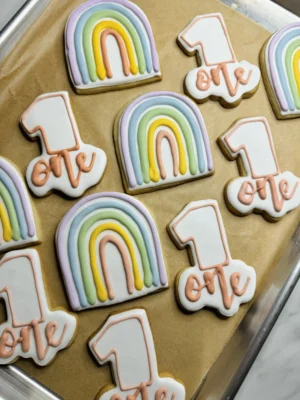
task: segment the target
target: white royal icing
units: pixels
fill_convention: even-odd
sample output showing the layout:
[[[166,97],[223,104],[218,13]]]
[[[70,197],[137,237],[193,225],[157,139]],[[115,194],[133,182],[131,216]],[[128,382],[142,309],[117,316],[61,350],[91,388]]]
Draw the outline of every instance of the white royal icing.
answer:
[[[243,96],[254,91],[259,84],[261,74],[259,68],[246,61],[238,61],[231,46],[230,39],[222,15],[218,13],[196,16],[193,21],[178,35],[178,40],[180,44],[186,52],[192,55],[196,53],[201,61],[201,67],[195,68],[187,74],[185,81],[185,85],[188,92],[196,101],[203,101],[211,96],[219,98],[226,103],[232,104],[240,101]]]
[[[158,400],[164,399],[169,400],[173,399],[180,400],[185,399],[185,389],[183,385],[174,379],[169,377],[160,377],[158,373],[156,354],[151,330],[145,309],[134,309],[110,316],[98,333],[89,341],[89,346],[92,353],[100,365],[111,362],[113,375],[116,386],[112,389],[105,392],[99,397],[99,400],[125,400],[131,398],[146,398]]]
[[[180,305],[187,311],[197,311],[206,306],[216,308],[222,314],[226,316],[232,316],[238,311],[240,304],[250,301],[254,295],[256,284],[256,277],[255,270],[240,260],[232,260],[221,215],[218,207],[218,203],[214,200],[204,200],[189,203],[169,225],[169,230],[177,245],[181,249],[190,247],[194,265],[179,272],[179,279],[177,285],[177,294]]]
[[[0,365],[8,364],[20,357],[33,359],[36,364],[44,366],[50,363],[54,358],[58,351],[62,350],[71,344],[76,330],[77,322],[76,317],[62,310],[51,311],[48,305],[42,275],[39,256],[36,250],[31,249],[8,252],[0,261],[0,296],[5,302],[7,317],[7,321],[0,325]]]
[[[242,165],[245,172],[245,176],[230,181],[225,190],[226,197],[230,205],[240,214],[248,214],[255,210],[263,212],[273,218],[281,218],[288,212],[296,208],[300,203],[300,193],[299,178],[289,171],[281,172],[278,165],[271,132],[268,122],[265,117],[255,117],[242,119],[237,121],[232,128],[221,137],[221,142],[232,160],[240,156]]]
[[[27,183],[34,194],[38,196],[44,196],[53,190],[58,190],[71,197],[79,197],[90,187],[98,183],[103,175],[107,161],[107,157],[103,150],[88,144],[84,144],[81,139],[79,132],[72,110],[68,92],[55,92],[39,96],[23,114],[21,118],[21,123],[30,139],[40,138],[42,154],[29,163],[26,173]]]

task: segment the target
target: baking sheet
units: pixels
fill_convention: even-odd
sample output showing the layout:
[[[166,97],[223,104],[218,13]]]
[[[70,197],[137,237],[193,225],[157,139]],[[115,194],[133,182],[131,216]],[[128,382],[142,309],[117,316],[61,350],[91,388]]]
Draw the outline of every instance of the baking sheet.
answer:
[[[187,252],[177,250],[167,234],[166,226],[189,201],[211,198],[218,200],[224,221],[232,256],[254,266],[257,273],[258,287],[262,287],[264,280],[299,220],[300,210],[293,211],[277,224],[268,223],[261,216],[253,215],[243,218],[232,215],[226,208],[223,197],[223,187],[229,179],[238,175],[236,162],[228,162],[216,145],[216,138],[228,128],[235,119],[248,116],[263,115],[267,117],[271,126],[278,159],[281,170],[289,170],[300,176],[300,166],[298,162],[299,146],[297,120],[277,122],[268,102],[263,84],[251,100],[244,100],[238,108],[231,110],[224,109],[217,103],[210,101],[199,107],[205,120],[212,148],[216,172],[214,176],[165,190],[137,196],[152,212],[157,223],[170,278],[170,289],[156,294],[117,306],[86,311],[79,313],[80,324],[76,341],[70,348],[59,353],[53,364],[43,369],[36,367],[30,360],[19,360],[18,365],[65,399],[93,399],[102,386],[112,383],[109,366],[98,367],[87,350],[87,339],[104,321],[111,312],[141,306],[147,309],[153,333],[158,360],[159,372],[170,372],[186,384],[188,399],[204,377],[246,313],[249,305],[242,306],[238,314],[227,320],[212,311],[206,310],[187,316],[176,305],[173,284],[176,273],[189,264]],[[0,154],[14,161],[24,174],[29,162],[40,153],[38,144],[30,142],[23,136],[18,123],[20,115],[35,98],[42,93],[60,90],[69,90],[75,115],[83,141],[101,147],[108,155],[108,168],[101,182],[85,194],[108,190],[124,192],[114,150],[112,132],[114,117],[125,104],[141,94],[156,90],[171,90],[183,93],[183,80],[187,72],[196,66],[196,58],[185,56],[176,44],[176,36],[198,13],[223,12],[237,59],[257,63],[259,50],[269,35],[265,30],[214,0],[170,0],[158,1],[136,0],[150,20],[157,44],[163,75],[161,82],[122,91],[88,96],[79,96],[72,90],[68,77],[64,57],[63,34],[65,23],[69,14],[81,1],[65,1],[53,0],[49,7],[27,33],[0,67],[0,90],[1,94],[0,115]],[[55,253],[54,236],[58,224],[63,215],[75,202],[54,194],[44,199],[33,199],[43,224],[43,244],[37,247],[41,257],[50,305],[69,307]]]

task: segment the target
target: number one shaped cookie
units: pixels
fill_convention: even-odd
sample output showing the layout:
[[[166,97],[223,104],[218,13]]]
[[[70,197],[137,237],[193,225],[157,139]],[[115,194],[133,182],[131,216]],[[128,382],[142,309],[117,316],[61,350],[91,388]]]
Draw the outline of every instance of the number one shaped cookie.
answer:
[[[112,389],[103,388],[100,392],[99,399],[104,400],[122,400],[139,398],[160,400],[164,399],[169,400],[173,399],[181,400],[185,400],[185,389],[183,385],[171,377],[160,377],[158,373],[156,354],[151,330],[145,309],[133,309],[110,316],[98,333],[90,340],[89,346],[92,353],[100,365],[110,362],[112,366],[113,375],[116,386]]]
[[[44,366],[50,363],[59,351],[70,345],[75,334],[77,323],[76,317],[62,310],[51,311],[48,306],[42,275],[40,261],[37,251],[33,249],[8,252],[0,261],[0,298],[4,299],[6,307],[7,321],[0,325],[0,365],[13,363],[18,357],[31,358],[40,366]]]
[[[231,160],[237,159],[239,167],[242,177],[229,181],[225,188],[225,196],[226,202],[230,210],[238,215],[246,215],[254,211],[261,213],[268,219],[272,220],[276,220],[282,217],[288,212],[297,207],[300,203],[300,195],[299,178],[289,171],[281,172],[278,165],[271,132],[268,122],[265,117],[254,117],[239,120],[223,135],[217,141],[227,157]]]
[[[241,102],[242,98],[247,98],[254,94],[258,87],[260,80],[260,71],[258,67],[245,61],[240,62],[236,59],[222,15],[218,13],[196,16],[196,18],[178,35],[178,43],[185,53],[191,56],[196,55],[200,67],[192,70],[187,75],[185,81],[185,88],[189,95],[196,101],[201,103],[205,101],[209,98],[218,99],[223,106],[228,107],[235,107]]]
[[[35,195],[39,196],[43,196],[54,190],[60,191],[71,197],[78,197],[82,195],[85,190],[99,182],[105,170],[107,159],[104,151],[91,145],[84,144],[81,140],[78,128],[72,110],[68,92],[55,92],[39,96],[24,113],[21,117],[21,123],[31,141],[39,138],[41,144],[42,152],[41,156],[31,161],[27,168],[26,177],[28,185]]]
[[[250,301],[254,295],[256,284],[256,277],[255,270],[239,260],[232,260],[222,219],[217,202],[213,200],[204,200],[189,203],[171,223],[168,228],[169,232],[180,250],[188,246],[191,251],[191,260],[193,266],[184,269],[177,274],[176,283],[177,300],[184,310],[192,312],[199,310],[206,306],[216,308],[222,315],[231,316],[238,311],[240,304]]]

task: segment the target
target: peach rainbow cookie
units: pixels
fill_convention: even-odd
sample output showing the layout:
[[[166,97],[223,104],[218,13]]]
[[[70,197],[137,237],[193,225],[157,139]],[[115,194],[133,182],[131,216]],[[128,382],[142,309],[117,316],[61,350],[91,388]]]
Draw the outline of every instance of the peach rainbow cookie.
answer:
[[[223,106],[228,107],[234,107],[238,105],[243,98],[247,98],[254,94],[258,87],[260,80],[260,71],[258,67],[246,61],[239,62],[235,56],[225,24],[222,15],[218,13],[197,16],[178,36],[178,42],[180,46],[186,54],[191,56],[196,55],[199,62],[200,67],[194,69],[187,74],[185,81],[185,88],[189,95],[198,102],[204,102],[209,98],[218,99]]]
[[[19,171],[6,159],[0,156],[0,253],[11,248],[24,247],[24,246],[39,242],[33,211],[27,190]]]
[[[146,16],[138,6],[128,0],[89,0],[75,9],[68,19],[65,31],[65,41],[66,55],[70,76],[77,93],[86,93],[112,90],[144,83],[161,79],[160,67],[152,30],[149,22]]]
[[[247,215],[254,211],[261,213],[268,219],[276,220],[282,217],[288,212],[299,206],[300,202],[300,179],[291,172],[287,171],[281,173],[277,160],[270,127],[265,117],[253,117],[237,120],[227,133],[220,137],[218,141],[226,156],[231,160],[237,159],[241,171],[242,177],[229,181],[225,188],[225,195],[226,201],[231,211],[239,215]]]
[[[45,366],[52,362],[58,351],[62,350],[70,345],[73,341],[77,325],[76,317],[62,310],[50,311],[45,292],[39,256],[36,250],[30,249],[8,252],[0,262],[0,298],[4,300],[6,309],[7,320],[0,324],[0,365],[5,365],[14,362],[18,357],[32,358],[34,362],[40,366]]]
[[[71,106],[68,92],[61,92],[47,93],[36,98],[29,108],[25,111],[21,117],[21,124],[26,132],[29,139],[34,140],[39,139],[41,144],[42,154],[29,163],[26,173],[26,177],[28,185],[34,194],[41,197],[46,195],[53,190],[59,191],[71,197],[78,197],[82,195],[84,191],[98,183],[102,177],[107,163],[107,158],[104,151],[91,145],[82,142],[73,112]]]
[[[81,200],[66,213],[57,230],[56,238],[57,252],[71,305],[74,310],[79,310],[110,305],[136,298],[168,287],[168,280],[164,263],[161,246],[156,226],[149,212],[144,205],[135,199],[125,194],[110,192],[104,192],[91,195]]]
[[[201,113],[192,101],[185,96],[172,92],[162,91],[149,93],[141,96],[127,106],[115,125],[115,143],[120,164],[123,170],[122,174],[125,188],[128,193],[136,193],[174,185],[213,174],[213,161],[207,131]]]
[[[134,400],[138,398],[142,399],[165,400],[184,400],[186,395],[184,385],[169,375],[165,376],[159,376],[155,349],[151,330],[146,311],[142,309],[132,309],[132,310],[119,313],[110,316],[102,327],[92,338],[89,342],[89,347],[94,357],[100,365],[111,362],[115,386],[109,385],[101,389],[100,393],[96,398],[100,400]]]
[[[193,312],[200,310],[206,306],[215,308],[222,314],[229,317],[235,314],[238,310],[240,305],[249,301],[253,298],[256,286],[256,274],[254,269],[240,260],[232,260],[221,215],[218,204],[215,200],[203,200],[189,203],[177,216],[171,223],[168,228],[170,235],[179,249],[189,248],[193,267],[188,267],[179,272],[176,279],[176,287],[177,299],[181,307],[186,311]]]
[[[284,27],[272,35],[263,48],[261,52],[260,59],[264,80],[269,96],[270,101],[277,118],[280,119],[300,117],[300,69],[299,65],[300,59],[300,22],[295,22]]]

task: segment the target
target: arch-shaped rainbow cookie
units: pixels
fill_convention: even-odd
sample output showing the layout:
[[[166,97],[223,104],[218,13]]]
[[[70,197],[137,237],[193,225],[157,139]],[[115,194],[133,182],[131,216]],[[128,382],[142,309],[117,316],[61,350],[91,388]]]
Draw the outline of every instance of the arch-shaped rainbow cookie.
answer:
[[[34,220],[32,208],[25,185],[19,172],[7,159],[0,157],[0,252],[13,248],[22,247],[38,241],[37,232]]]
[[[270,98],[271,103],[277,118],[282,119],[300,117],[300,27],[300,22],[295,22],[284,27],[271,36],[261,53],[261,65],[263,72],[264,79]]]
[[[146,16],[138,6],[128,0],[89,0],[75,9],[68,19],[65,31],[65,43],[68,66],[71,78],[77,92],[105,91],[140,83],[146,80],[157,80],[161,79],[160,67],[152,30],[149,22]]]
[[[110,192],[102,192],[85,197],[69,210],[62,220],[57,230],[56,241],[58,255],[71,305],[74,310],[78,310],[109,305],[122,302],[154,292],[169,287],[158,233],[152,217],[144,205],[135,199],[125,194]]]
[[[153,190],[161,187],[174,185],[206,176],[211,175],[214,167],[206,128],[201,113],[194,103],[188,97],[172,92],[162,91],[149,93],[139,97],[126,107],[116,125],[115,134],[117,152],[123,171],[122,176],[127,193],[135,193]]]

